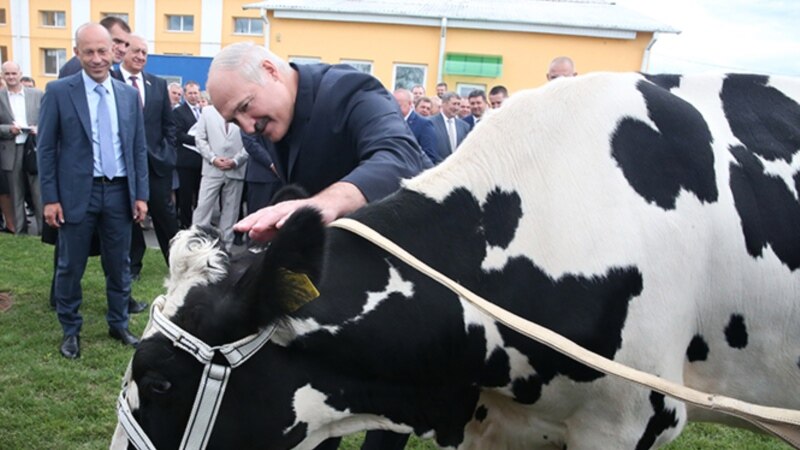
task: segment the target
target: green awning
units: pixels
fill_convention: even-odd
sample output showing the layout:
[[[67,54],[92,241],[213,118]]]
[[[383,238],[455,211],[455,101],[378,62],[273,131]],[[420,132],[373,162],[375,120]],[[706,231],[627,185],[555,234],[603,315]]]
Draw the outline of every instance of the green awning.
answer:
[[[502,73],[502,56],[475,55],[448,53],[446,56],[444,71],[446,75],[457,75],[479,77],[498,78]]]

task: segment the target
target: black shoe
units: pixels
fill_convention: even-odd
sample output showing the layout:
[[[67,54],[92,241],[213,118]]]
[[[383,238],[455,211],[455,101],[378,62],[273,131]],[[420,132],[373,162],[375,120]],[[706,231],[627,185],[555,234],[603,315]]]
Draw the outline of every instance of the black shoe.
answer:
[[[134,348],[138,346],[139,342],[138,338],[131,333],[127,328],[109,328],[109,336],[121,342],[126,345],[130,345],[134,347]]]
[[[80,339],[78,335],[64,335],[60,348],[60,353],[66,358],[71,359],[75,359],[80,357],[80,344],[79,346]]]
[[[148,308],[148,304],[145,302],[139,302],[132,298],[129,301],[128,310],[129,314],[136,314],[140,313],[144,311]]]

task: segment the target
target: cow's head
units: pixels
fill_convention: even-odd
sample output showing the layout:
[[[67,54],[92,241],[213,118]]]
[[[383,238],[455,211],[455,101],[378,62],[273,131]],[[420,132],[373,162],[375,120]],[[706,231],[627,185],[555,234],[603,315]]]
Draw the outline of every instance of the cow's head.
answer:
[[[216,346],[237,341],[281,320],[315,297],[313,283],[319,277],[325,231],[318,213],[310,208],[294,213],[270,244],[256,252],[248,252],[234,259],[221,245],[218,233],[208,228],[194,227],[178,234],[172,241],[170,278],[167,282],[168,292],[163,312],[173,323],[210,346]],[[159,331],[148,329],[133,357],[127,395],[127,400],[136,421],[158,449],[170,449],[179,447],[193,405],[204,366],[188,353],[177,347]],[[241,367],[232,372],[209,448],[222,448],[218,442],[225,440],[225,448],[251,448],[259,433],[247,427],[249,419],[237,401],[247,397],[248,402],[258,395],[271,395],[261,384],[267,376],[280,376],[280,347],[269,345]],[[225,361],[220,354],[214,356],[214,363]]]

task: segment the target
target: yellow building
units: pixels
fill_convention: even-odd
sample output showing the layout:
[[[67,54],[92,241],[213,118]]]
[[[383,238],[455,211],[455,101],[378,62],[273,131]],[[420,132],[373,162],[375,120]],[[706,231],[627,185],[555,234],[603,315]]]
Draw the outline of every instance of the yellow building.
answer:
[[[581,73],[600,70],[631,71],[646,69],[647,52],[659,32],[676,32],[670,27],[604,0],[313,0],[272,0],[255,3],[245,0],[0,0],[0,57],[20,62],[23,73],[32,75],[40,87],[57,76],[59,67],[72,56],[73,34],[78,25],[110,15],[120,16],[149,42],[151,54],[211,56],[230,43],[247,40],[263,44],[278,55],[297,63],[314,62],[347,63],[375,75],[388,89],[422,83],[430,93],[439,81],[447,82],[451,90],[464,91],[502,84],[512,91],[544,84],[548,62],[556,56],[571,55]]]

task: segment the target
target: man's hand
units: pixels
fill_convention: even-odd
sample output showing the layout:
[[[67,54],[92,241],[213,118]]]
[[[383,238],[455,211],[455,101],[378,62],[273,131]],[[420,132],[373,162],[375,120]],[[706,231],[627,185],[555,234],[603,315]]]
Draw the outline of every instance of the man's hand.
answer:
[[[234,226],[234,231],[248,232],[250,238],[257,241],[268,241],[274,238],[277,232],[295,211],[304,207],[312,207],[321,212],[323,223],[327,224],[342,216],[354,211],[367,203],[366,199],[361,192],[355,185],[345,182],[337,182],[315,196],[307,199],[287,201],[263,208],[248,216]]]
[[[64,222],[63,210],[59,202],[54,203],[49,203],[44,206],[44,219],[46,223],[50,226],[54,228],[59,228]]]
[[[144,220],[146,216],[148,211],[148,207],[146,202],[142,200],[136,200],[134,204],[133,219],[134,223],[140,223]]]
[[[213,165],[219,169],[224,171],[229,170],[235,168],[235,163],[232,159],[224,157],[216,157],[213,161]]]

